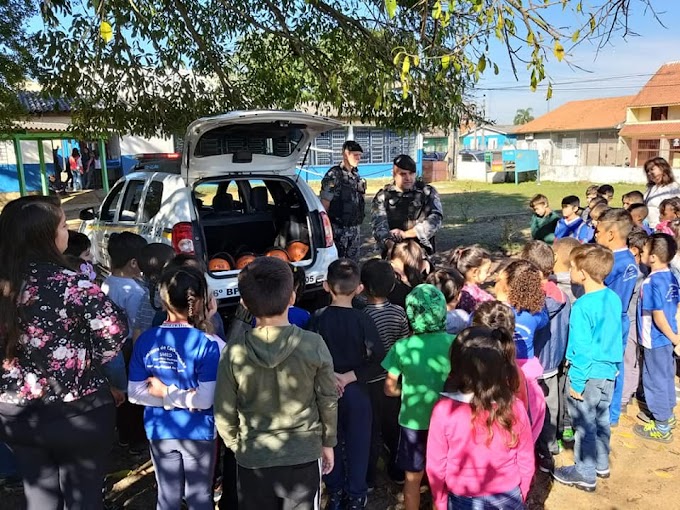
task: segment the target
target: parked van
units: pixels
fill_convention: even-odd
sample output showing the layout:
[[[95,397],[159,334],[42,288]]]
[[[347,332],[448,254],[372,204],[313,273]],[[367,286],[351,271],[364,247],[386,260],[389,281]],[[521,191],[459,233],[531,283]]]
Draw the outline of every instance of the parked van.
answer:
[[[150,242],[162,242],[172,245],[177,253],[193,254],[204,260],[209,269],[207,282],[221,306],[238,302],[237,274],[253,257],[263,255],[276,256],[305,268],[309,293],[320,290],[330,263],[337,258],[330,221],[316,194],[300,176],[297,169],[313,139],[320,133],[339,127],[340,123],[332,119],[304,113],[287,111],[236,111],[227,114],[198,119],[187,128],[180,165],[162,164],[156,160],[175,159],[176,155],[145,155],[144,162],[114,185],[98,210],[88,209],[81,211],[81,230],[91,239],[93,255],[101,266],[109,268],[107,246],[110,235],[115,232],[130,231],[140,234]]]

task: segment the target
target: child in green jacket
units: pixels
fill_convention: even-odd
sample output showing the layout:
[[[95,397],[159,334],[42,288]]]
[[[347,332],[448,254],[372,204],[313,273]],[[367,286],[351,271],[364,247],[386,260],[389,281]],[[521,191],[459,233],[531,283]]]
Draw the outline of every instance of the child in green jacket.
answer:
[[[530,207],[533,211],[530,228],[532,239],[542,241],[552,246],[554,239],[554,234],[557,223],[560,219],[560,215],[550,209],[547,197],[541,194],[537,194],[530,200]]]

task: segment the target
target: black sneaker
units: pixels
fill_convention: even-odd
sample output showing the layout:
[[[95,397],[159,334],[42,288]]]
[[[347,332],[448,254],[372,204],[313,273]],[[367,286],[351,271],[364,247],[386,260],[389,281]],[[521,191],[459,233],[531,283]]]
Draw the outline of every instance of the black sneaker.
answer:
[[[358,498],[349,498],[348,503],[347,510],[362,510],[366,507],[368,498],[365,496]]]
[[[544,456],[538,453],[537,458],[537,462],[539,470],[544,473],[552,473],[555,468],[555,464],[554,459],[552,455],[548,455]]]
[[[596,470],[596,474],[597,478],[606,479],[610,477],[610,470],[608,467],[607,469],[601,470],[598,469]]]
[[[343,491],[338,491],[336,492],[328,492],[328,500],[326,505],[325,510],[343,510]]]

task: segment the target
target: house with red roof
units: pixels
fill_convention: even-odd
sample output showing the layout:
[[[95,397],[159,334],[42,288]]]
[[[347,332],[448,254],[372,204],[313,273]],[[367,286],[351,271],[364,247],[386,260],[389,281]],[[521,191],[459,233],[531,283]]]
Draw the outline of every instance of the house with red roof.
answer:
[[[619,134],[631,149],[631,165],[641,167],[647,159],[658,156],[664,157],[670,163],[673,168],[680,168],[680,61],[664,64],[631,101],[627,108],[626,121]]]
[[[619,132],[626,119],[627,109],[634,96],[620,96],[622,97],[602,98],[568,102],[540,117],[516,129],[517,143],[518,148],[538,150],[541,163],[551,165],[580,166],[624,166],[630,159],[630,149],[619,137]]]

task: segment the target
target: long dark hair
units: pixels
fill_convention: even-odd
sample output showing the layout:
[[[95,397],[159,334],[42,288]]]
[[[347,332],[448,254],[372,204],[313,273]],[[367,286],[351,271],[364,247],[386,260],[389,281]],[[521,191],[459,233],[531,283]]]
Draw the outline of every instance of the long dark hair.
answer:
[[[207,316],[209,299],[207,283],[203,272],[194,267],[186,266],[176,268],[166,269],[160,277],[160,296],[166,308],[186,315],[190,324],[197,328],[207,332],[212,332],[211,324]]]
[[[492,258],[491,257],[490,253],[479,245],[473,245],[469,246],[456,248],[452,254],[449,264],[453,266],[464,276],[471,270],[475,268],[479,268]]]
[[[62,220],[63,212],[58,199],[39,196],[27,196],[15,200],[7,204],[0,215],[0,350],[6,359],[12,359],[16,354],[16,347],[20,336],[18,300],[30,263],[47,262],[66,268],[68,265],[63,255],[58,249],[55,242],[57,230]]]
[[[518,436],[514,429],[516,418],[513,411],[514,391],[508,384],[509,368],[504,350],[502,345],[512,341],[510,334],[502,329],[493,330],[478,326],[464,329],[453,342],[450,353],[451,370],[445,385],[445,391],[452,392],[472,393],[471,405],[474,423],[478,421],[482,412],[488,413],[484,423],[487,430],[487,445],[491,442],[493,435],[493,426],[497,423],[508,435],[507,447],[513,448],[518,444]]]
[[[423,260],[426,258],[426,252],[418,242],[410,238],[409,240],[395,243],[389,251],[386,258],[391,261],[397,259],[402,262],[404,269],[404,274],[410,286],[415,287],[420,284],[424,283],[425,279],[421,268]]]
[[[138,264],[148,285],[150,303],[153,309],[159,310],[155,303],[156,299],[157,286],[165,266],[175,255],[174,250],[168,245],[161,243],[150,243],[143,247],[138,258]]]
[[[650,188],[657,184],[651,179],[649,172],[654,166],[658,166],[662,171],[663,173],[661,185],[664,186],[675,182],[675,178],[671,167],[665,158],[660,157],[655,157],[646,161],[643,167],[647,180],[647,187]]]

